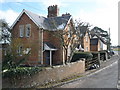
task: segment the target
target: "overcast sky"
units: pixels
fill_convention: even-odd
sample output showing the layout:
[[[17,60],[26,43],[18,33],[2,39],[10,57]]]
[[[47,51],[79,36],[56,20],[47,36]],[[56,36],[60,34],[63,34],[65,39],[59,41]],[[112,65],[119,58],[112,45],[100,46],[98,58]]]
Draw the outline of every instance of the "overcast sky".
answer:
[[[0,18],[4,18],[9,24],[10,25],[12,24],[23,9],[25,9],[45,17],[47,16],[47,8],[50,4],[51,5],[57,4],[59,6],[60,12],[59,10],[59,15],[61,15],[66,12],[71,14],[72,15],[74,20],[76,19],[80,19],[82,22],[86,22],[91,23],[89,24],[93,26],[91,27],[97,26],[103,29],[104,30],[108,31],[109,27],[111,32],[112,45],[117,45],[118,43],[118,1],[120,0],[0,0],[1,3],[0,4],[2,4],[0,8]]]

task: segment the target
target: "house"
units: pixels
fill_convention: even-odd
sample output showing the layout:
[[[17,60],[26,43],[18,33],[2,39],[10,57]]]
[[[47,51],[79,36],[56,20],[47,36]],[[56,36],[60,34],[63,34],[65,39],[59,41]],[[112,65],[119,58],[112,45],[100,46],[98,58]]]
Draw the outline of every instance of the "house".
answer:
[[[107,42],[105,42],[105,40],[98,35],[91,31],[86,31],[86,33],[83,39],[84,43],[84,50],[85,52],[94,51],[98,51],[107,50]]]
[[[107,45],[98,38],[93,38],[91,39],[90,40],[90,51],[98,51],[107,50]]]
[[[98,51],[107,50],[107,46],[108,48],[107,44],[107,40],[105,40],[105,38],[91,31],[91,36],[90,45],[91,51]]]
[[[86,50],[89,46],[89,35],[87,35],[89,30],[88,31],[88,27],[86,26],[80,26],[80,29],[78,26],[77,28],[79,31],[79,36],[78,34],[79,38],[79,43],[77,47],[76,46],[76,51],[83,51],[81,52],[85,51],[86,51]],[[87,41],[86,42],[86,40],[87,40]]]
[[[18,48],[19,53],[23,51],[23,49],[28,50],[30,50],[30,54],[29,58],[25,64],[34,65],[38,65],[42,64],[47,65],[60,64],[65,62],[65,56],[66,56],[64,51],[65,51],[62,45],[60,44],[62,43],[60,39],[61,38],[56,37],[57,33],[60,32],[66,32],[71,30],[75,30],[73,29],[73,25],[72,16],[69,14],[65,14],[61,16],[57,16],[59,15],[59,9],[57,5],[53,5],[48,7],[48,13],[47,17],[40,16],[36,14],[24,9],[17,18],[11,27],[12,31],[12,35],[13,39],[20,39],[21,43]],[[70,34],[65,34],[67,35],[62,35],[62,37],[66,37],[64,39],[64,41],[67,41],[68,37],[70,37]],[[69,50],[70,52],[70,47]]]

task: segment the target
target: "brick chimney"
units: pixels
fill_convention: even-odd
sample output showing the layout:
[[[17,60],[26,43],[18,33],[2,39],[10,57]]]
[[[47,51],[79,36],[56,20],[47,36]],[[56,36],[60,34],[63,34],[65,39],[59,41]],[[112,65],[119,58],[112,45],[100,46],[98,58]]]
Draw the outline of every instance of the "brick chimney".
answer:
[[[47,17],[54,17],[58,16],[59,12],[59,9],[57,5],[52,5],[54,6],[49,6],[48,9],[48,13]]]

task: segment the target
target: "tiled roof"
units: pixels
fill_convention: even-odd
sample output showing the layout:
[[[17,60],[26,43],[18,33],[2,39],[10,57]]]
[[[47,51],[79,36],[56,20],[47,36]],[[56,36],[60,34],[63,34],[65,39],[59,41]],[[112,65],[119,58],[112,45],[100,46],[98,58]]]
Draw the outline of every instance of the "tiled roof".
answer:
[[[87,31],[89,35],[89,31],[87,27],[85,26],[81,26],[80,31],[80,35],[81,37],[85,36],[85,35]]]
[[[38,15],[29,11],[24,9],[20,15],[19,15],[17,19],[19,20],[19,18],[23,15],[21,14],[26,13],[29,17],[37,26],[46,30],[59,30],[57,29],[62,30],[63,30],[71,18],[71,15],[62,16],[56,17],[52,17],[48,18],[41,16]],[[16,20],[11,27],[13,27],[17,21],[18,20]]]
[[[58,49],[54,46],[54,45],[49,42],[44,42],[44,50],[50,50],[54,51]]]
[[[54,30],[58,29],[59,30],[63,30],[66,26],[71,17],[70,15],[66,15],[66,16],[55,17],[47,18],[45,20],[44,24],[43,24],[45,28],[46,29],[50,30]]]
[[[92,40],[95,36],[99,39],[105,44],[107,44],[107,43],[106,39],[101,36],[93,31],[90,31],[91,36]]]

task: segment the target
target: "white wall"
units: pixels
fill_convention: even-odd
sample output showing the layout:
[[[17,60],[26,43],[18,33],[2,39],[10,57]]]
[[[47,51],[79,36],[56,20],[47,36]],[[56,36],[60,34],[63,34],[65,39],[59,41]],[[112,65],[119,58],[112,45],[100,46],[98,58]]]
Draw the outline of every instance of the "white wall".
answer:
[[[103,50],[107,50],[107,45],[105,44],[103,44]]]

